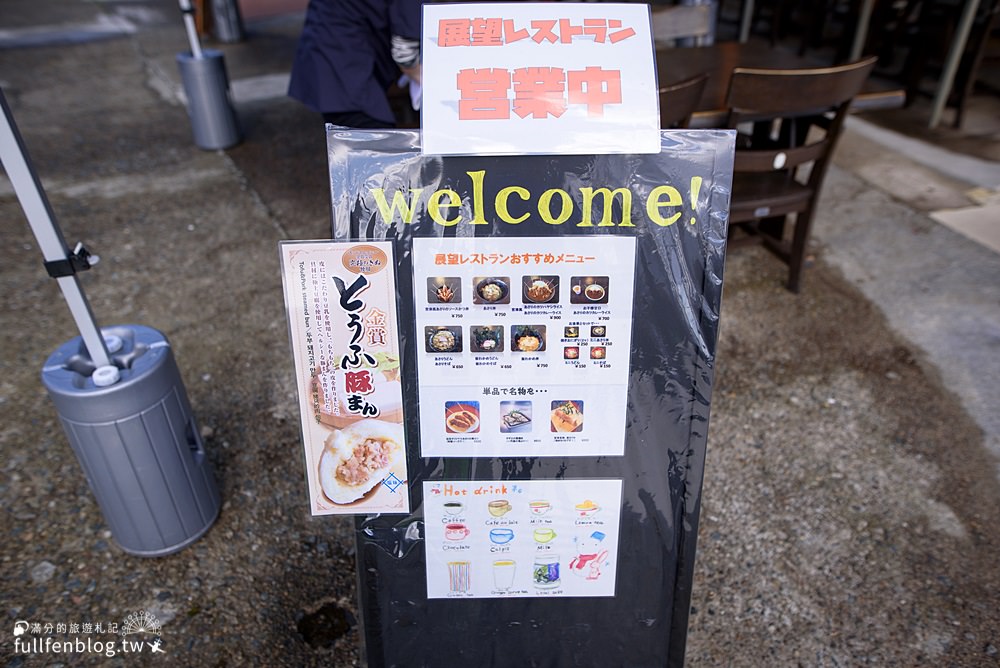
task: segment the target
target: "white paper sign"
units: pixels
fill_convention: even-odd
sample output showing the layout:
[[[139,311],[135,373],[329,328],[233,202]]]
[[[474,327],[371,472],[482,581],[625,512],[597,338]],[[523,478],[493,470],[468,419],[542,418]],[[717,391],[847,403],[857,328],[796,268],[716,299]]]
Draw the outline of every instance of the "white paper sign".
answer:
[[[615,595],[622,489],[621,480],[578,480],[486,481],[437,481],[423,482],[426,536],[427,598],[590,597]]]
[[[559,3],[449,3],[424,5],[422,51],[423,73],[422,144],[424,153],[481,155],[540,154],[658,153],[660,145],[657,83],[648,5],[636,3]]]
[[[427,457],[514,457],[623,455],[633,309],[636,238],[621,236],[578,236],[568,237],[474,238],[416,238],[413,243],[414,295],[418,338],[417,359],[422,456]]]

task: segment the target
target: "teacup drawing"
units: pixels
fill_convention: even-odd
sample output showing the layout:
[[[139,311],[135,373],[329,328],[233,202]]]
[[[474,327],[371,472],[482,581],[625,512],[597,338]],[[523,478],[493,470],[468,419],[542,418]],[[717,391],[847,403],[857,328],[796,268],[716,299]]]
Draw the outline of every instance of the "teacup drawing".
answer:
[[[514,531],[509,528],[502,527],[500,528],[495,528],[490,530],[489,535],[490,540],[495,544],[501,545],[510,542],[514,537]]]
[[[445,538],[454,541],[460,541],[465,539],[470,533],[470,531],[464,523],[451,523],[446,525],[445,526]]]
[[[533,536],[534,540],[539,543],[547,543],[553,540],[556,536],[556,532],[551,528],[543,528],[534,529]]]
[[[535,500],[530,502],[529,503],[529,507],[532,514],[537,515],[542,515],[551,510],[551,503],[546,500]]]

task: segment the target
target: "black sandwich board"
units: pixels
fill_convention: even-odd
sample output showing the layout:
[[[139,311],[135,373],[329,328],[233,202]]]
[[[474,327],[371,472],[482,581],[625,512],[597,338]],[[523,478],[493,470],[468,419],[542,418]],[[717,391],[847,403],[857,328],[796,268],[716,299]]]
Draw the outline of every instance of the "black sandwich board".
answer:
[[[679,666],[683,663],[718,332],[734,142],[732,131],[662,131],[660,154],[634,155],[447,157],[422,155],[416,131],[363,131],[327,126],[334,240],[392,242],[395,251],[410,514],[356,517],[359,589],[367,665],[412,667]]]

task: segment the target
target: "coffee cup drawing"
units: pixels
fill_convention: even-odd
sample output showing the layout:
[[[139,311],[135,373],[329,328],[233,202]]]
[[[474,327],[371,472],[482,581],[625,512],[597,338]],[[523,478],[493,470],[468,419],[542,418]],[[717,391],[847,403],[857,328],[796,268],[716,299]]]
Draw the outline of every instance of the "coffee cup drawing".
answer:
[[[514,531],[509,528],[495,528],[490,530],[489,535],[491,542],[500,545],[508,543],[514,539]]]
[[[459,502],[447,502],[443,504],[445,512],[449,515],[454,516],[460,515],[463,509],[463,504]]]
[[[505,498],[500,500],[489,501],[488,510],[491,515],[495,517],[500,517],[504,515],[512,509],[511,504]]]
[[[470,531],[464,523],[450,523],[445,526],[445,538],[454,541],[460,541],[465,539],[470,533]]]
[[[547,543],[553,540],[556,536],[556,532],[551,528],[539,528],[534,530],[533,535],[534,540],[539,543]]]

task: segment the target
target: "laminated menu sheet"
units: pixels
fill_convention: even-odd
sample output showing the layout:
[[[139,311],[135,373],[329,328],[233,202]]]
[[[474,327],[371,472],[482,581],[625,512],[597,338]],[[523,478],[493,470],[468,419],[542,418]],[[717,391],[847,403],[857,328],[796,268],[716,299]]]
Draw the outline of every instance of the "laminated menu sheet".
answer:
[[[424,481],[428,598],[508,598],[513,597],[614,596],[618,546],[621,480],[580,480],[480,481]]]
[[[464,238],[413,239],[415,325],[422,338],[417,351],[422,456],[455,457],[485,456],[620,455],[624,452],[624,431],[631,341],[635,260],[635,238],[577,237],[570,242],[554,237],[524,237],[484,240]]]

